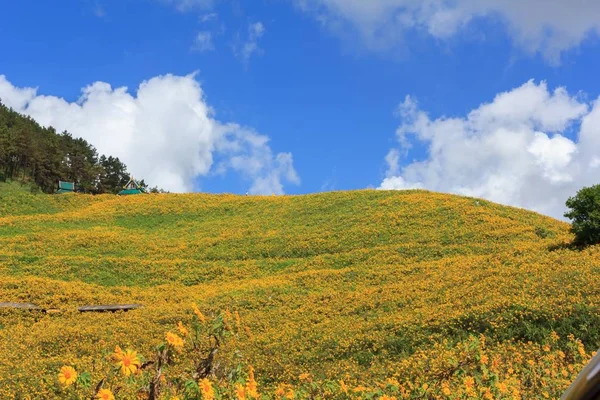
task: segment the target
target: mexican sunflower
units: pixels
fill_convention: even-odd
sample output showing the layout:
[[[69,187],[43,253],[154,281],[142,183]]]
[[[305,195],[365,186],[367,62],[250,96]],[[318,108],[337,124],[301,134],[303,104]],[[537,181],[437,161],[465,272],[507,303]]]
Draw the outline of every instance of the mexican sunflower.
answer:
[[[251,366],[249,366],[249,377],[248,381],[246,385],[246,393],[248,397],[256,399],[259,397],[257,385],[257,382],[255,381],[254,372],[254,368]]]
[[[246,394],[244,386],[240,385],[242,384],[237,384],[236,386],[236,390],[237,400],[246,400]]]
[[[200,381],[200,386],[202,394],[202,399],[205,400],[214,400],[215,396],[215,393],[211,383],[207,378],[205,378]]]
[[[129,376],[134,373],[139,369],[141,364],[140,360],[137,356],[137,352],[130,350],[123,352],[115,352],[113,356],[116,366],[120,368],[122,375]]]
[[[115,400],[115,397],[113,393],[108,389],[100,389],[96,395],[96,399],[101,400]]]
[[[60,373],[58,375],[58,381],[65,386],[69,386],[75,382],[77,378],[77,373],[73,367],[69,366],[64,366],[60,369]]]
[[[168,344],[172,346],[177,350],[181,350],[183,348],[184,344],[183,339],[177,335],[169,331],[166,335],[166,339]]]

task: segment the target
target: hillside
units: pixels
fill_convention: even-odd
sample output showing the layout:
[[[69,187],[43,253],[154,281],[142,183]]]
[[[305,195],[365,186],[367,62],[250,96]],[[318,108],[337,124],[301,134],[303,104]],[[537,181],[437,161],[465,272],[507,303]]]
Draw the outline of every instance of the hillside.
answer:
[[[464,378],[436,375],[434,360],[444,354],[459,359],[470,335],[485,335],[490,358],[511,356],[506,381],[526,395],[543,391],[555,396],[564,390],[585,358],[600,345],[599,245],[580,251],[565,246],[571,239],[568,224],[531,212],[476,199],[421,191],[355,191],[296,196],[249,196],[190,194],[155,194],[121,197],[110,195],[33,195],[13,185],[0,184],[0,301],[28,302],[64,310],[56,314],[0,310],[0,398],[13,398],[17,392],[33,394],[33,398],[57,398],[62,393],[55,376],[62,365],[73,363],[90,370],[118,344],[131,346],[148,355],[175,323],[190,319],[192,302],[207,312],[228,308],[239,312],[253,334],[239,347],[265,387],[278,382],[297,382],[299,374],[310,373],[316,380],[331,379],[366,385],[395,377],[416,397],[432,389],[444,391],[443,380],[461,386]],[[126,313],[107,314],[77,313],[78,305],[139,302],[146,307]],[[572,357],[574,341],[567,339],[569,333],[584,341],[579,360]],[[540,350],[550,339],[552,330],[559,334],[548,354]],[[556,358],[556,365],[547,367],[544,353]],[[482,381],[475,379],[482,388],[493,384]],[[532,369],[537,378],[526,378]]]

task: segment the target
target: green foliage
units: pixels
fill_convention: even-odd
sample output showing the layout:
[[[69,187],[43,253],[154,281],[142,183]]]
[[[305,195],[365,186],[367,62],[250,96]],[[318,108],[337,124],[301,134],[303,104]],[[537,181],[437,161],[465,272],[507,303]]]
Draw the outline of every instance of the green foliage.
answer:
[[[82,138],[75,138],[68,132],[57,133],[52,127],[46,128],[42,127],[32,118],[22,115],[0,103],[0,181],[19,180],[30,183],[33,192],[40,190],[47,193],[55,192],[59,180],[74,182],[77,191],[96,194],[101,193],[117,193],[127,182],[129,178],[126,165],[117,158],[110,156],[99,156],[95,148]],[[154,188],[155,192],[161,192],[159,188]]]
[[[91,373],[87,372],[83,372],[78,375],[77,379],[77,383],[80,385],[85,388],[89,388],[91,386],[91,382],[92,378]]]
[[[0,182],[0,216],[9,215],[49,214],[58,211],[57,207],[51,202],[49,202],[46,196],[41,196],[31,193],[28,186],[14,182],[6,183]]]
[[[600,185],[582,188],[575,197],[571,197],[567,200],[566,205],[571,210],[564,215],[572,220],[572,231],[575,235],[575,244],[580,245],[590,245],[600,243]]]
[[[535,232],[537,236],[543,239],[550,237],[554,237],[555,235],[552,231],[544,227],[538,226],[535,228]]]

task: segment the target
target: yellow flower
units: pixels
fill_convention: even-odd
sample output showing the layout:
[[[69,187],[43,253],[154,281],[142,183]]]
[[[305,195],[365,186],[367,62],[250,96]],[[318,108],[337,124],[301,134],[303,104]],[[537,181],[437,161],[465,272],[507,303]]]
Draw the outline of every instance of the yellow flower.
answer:
[[[257,382],[255,381],[254,372],[254,368],[251,366],[249,366],[249,377],[248,381],[246,385],[246,392],[248,397],[255,398],[255,400],[259,396],[257,388]]]
[[[75,382],[77,378],[77,373],[73,367],[69,366],[64,366],[60,369],[60,373],[58,375],[58,381],[65,386],[69,386]]]
[[[179,351],[183,348],[184,344],[183,339],[177,335],[169,331],[166,335],[166,339],[168,344],[174,347],[175,349]]]
[[[508,389],[506,384],[502,382],[497,382],[496,385],[500,393],[500,394],[504,394],[508,392]]]
[[[586,355],[585,349],[582,343],[580,342],[578,342],[577,345],[577,349],[580,356],[585,357]]]
[[[245,389],[242,384],[237,384],[236,387],[236,391],[237,399],[240,400],[246,400],[246,394]]]
[[[473,377],[467,376],[469,377],[465,377],[464,382],[465,390],[468,395],[472,395],[474,393],[474,389],[475,381]]]
[[[512,396],[513,400],[518,400],[522,398],[519,388],[515,387],[514,387],[512,391]]]
[[[275,393],[279,397],[284,395],[285,393],[285,386],[284,384],[280,384],[276,390]]]
[[[200,322],[204,323],[206,320],[205,316],[202,313],[199,309],[194,303],[192,306],[194,314],[195,314],[200,321]]]
[[[291,387],[285,395],[285,399],[294,399],[295,397],[295,393]]]
[[[347,394],[348,392],[348,387],[343,380],[340,380],[340,387],[343,392]]]
[[[451,393],[450,387],[448,382],[443,382],[441,386],[442,390],[442,393],[447,396],[449,396]]]
[[[252,334],[250,328],[248,326],[244,326],[244,329],[246,333],[249,338],[252,338]]]
[[[547,343],[546,345],[544,345],[543,349],[545,352],[549,352],[550,351],[550,347]]]
[[[134,373],[140,368],[141,364],[140,360],[137,356],[137,352],[130,350],[125,351],[127,352],[114,352],[113,357],[116,361],[116,366],[120,368],[122,375],[129,376]]]
[[[472,377],[469,376],[464,379],[464,384],[466,388],[473,388],[475,382],[473,377]]]
[[[310,376],[310,374],[308,373],[303,373],[299,375],[299,379],[302,380],[308,380]]]
[[[205,378],[200,381],[200,386],[203,400],[214,400],[215,396],[215,393],[211,383],[207,378]]]
[[[378,399],[382,400],[396,400],[396,397],[384,395]]]
[[[481,364],[486,365],[487,365],[487,364],[489,360],[488,356],[484,354],[485,355],[482,355],[480,359],[481,363]]]
[[[189,332],[187,328],[184,327],[181,321],[179,321],[177,327],[182,336],[188,336]]]
[[[96,395],[96,399],[101,400],[115,400],[114,394],[108,389],[100,389]]]
[[[117,345],[115,348],[113,355],[113,359],[116,360],[117,360],[119,356],[123,354],[121,347]]]

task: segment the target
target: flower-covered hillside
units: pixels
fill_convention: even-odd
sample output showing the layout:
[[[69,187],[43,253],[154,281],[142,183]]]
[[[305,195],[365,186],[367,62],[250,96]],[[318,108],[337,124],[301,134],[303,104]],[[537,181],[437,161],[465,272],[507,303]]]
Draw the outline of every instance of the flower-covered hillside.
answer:
[[[249,196],[190,194],[160,194],[129,196],[35,195],[12,189],[9,208],[0,215],[0,301],[26,302],[61,311],[48,313],[0,308],[0,399],[31,392],[34,398],[54,398],[66,393],[57,375],[63,366],[98,374],[118,345],[149,357],[178,323],[193,318],[192,303],[209,316],[226,309],[239,312],[245,323],[244,339],[235,342],[235,352],[254,368],[260,387],[274,392],[280,384],[298,385],[303,382],[342,382],[361,396],[391,379],[417,398],[430,392],[443,398],[447,392],[479,395],[505,393],[543,393],[557,397],[592,351],[600,345],[600,293],[594,283],[600,276],[600,246],[578,251],[567,246],[572,239],[568,224],[534,213],[477,199],[420,191],[356,191],[297,196]],[[145,306],[125,313],[78,313],[79,305],[137,303]],[[131,398],[136,382],[121,390],[121,398]],[[73,372],[64,369],[61,380],[70,380]],[[174,367],[173,373],[185,375],[185,368]],[[220,354],[235,354],[227,344]],[[499,371],[491,379],[490,364]],[[385,395],[402,397],[400,390]],[[469,354],[485,355],[483,362]]]

